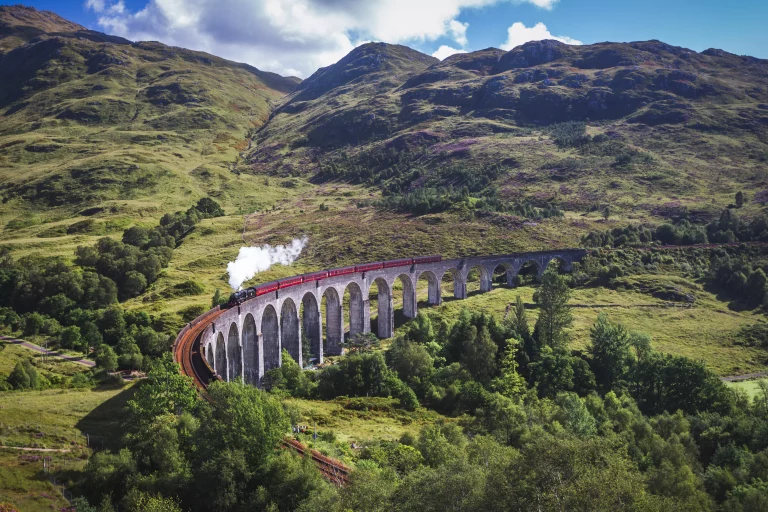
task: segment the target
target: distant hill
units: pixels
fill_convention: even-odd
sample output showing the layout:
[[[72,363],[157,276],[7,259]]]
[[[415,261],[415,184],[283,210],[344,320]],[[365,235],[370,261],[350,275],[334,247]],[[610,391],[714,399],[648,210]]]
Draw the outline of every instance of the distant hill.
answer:
[[[57,33],[64,33],[89,32],[85,27],[71,22],[50,11],[39,11],[33,8],[20,5],[0,6],[0,52],[6,52],[16,47],[44,34]]]
[[[499,166],[502,174],[494,181],[508,197],[556,200],[579,212],[611,203],[652,214],[673,200],[713,215],[737,190],[767,187],[765,165],[768,154],[768,61],[712,49],[700,53],[656,41],[571,46],[551,40],[526,43],[507,52],[494,48],[452,56],[441,62],[407,48],[379,43],[361,46],[337,63],[313,74],[285,99],[262,130],[248,158],[252,172],[283,174],[307,173],[326,178],[381,185],[386,192],[401,192],[429,185],[463,185],[445,168]],[[559,137],[553,134],[575,129],[580,134]]]
[[[159,210],[156,199],[161,190],[173,188],[173,195],[163,194],[170,206],[188,202],[187,195],[225,194],[216,178],[219,172],[226,180],[229,166],[248,145],[247,136],[270,117],[269,103],[294,90],[299,81],[206,54],[151,42],[137,43],[92,31],[69,22],[52,13],[19,6],[0,7],[0,135],[0,193],[7,215],[22,214],[30,208],[61,207],[70,212],[91,208],[119,211],[119,207],[109,201],[131,199],[148,201],[148,208]]]

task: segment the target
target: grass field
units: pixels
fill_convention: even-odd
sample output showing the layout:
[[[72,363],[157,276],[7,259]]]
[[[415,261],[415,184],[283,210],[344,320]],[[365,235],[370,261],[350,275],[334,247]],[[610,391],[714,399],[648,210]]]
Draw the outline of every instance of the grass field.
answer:
[[[749,380],[744,381],[730,382],[725,383],[733,389],[741,390],[745,392],[750,398],[754,398],[758,393],[760,389],[758,383],[763,382],[768,384],[768,377],[763,379]]]
[[[307,400],[291,398],[285,401],[291,407],[295,407],[299,414],[303,423],[311,427],[316,425],[319,431],[333,431],[341,441],[351,442],[372,439],[397,439],[405,433],[417,434],[423,426],[434,422],[442,416],[435,412],[426,409],[410,412],[394,408],[398,400],[382,398],[369,398],[363,399],[369,405],[368,410],[358,410],[347,404],[350,400],[343,398],[331,401]]]
[[[0,446],[55,449],[70,451],[54,452],[24,451],[0,448],[0,502],[10,502],[20,510],[34,512],[55,509],[68,505],[61,493],[61,488],[53,488],[43,471],[42,456],[48,457],[53,468],[68,483],[68,476],[82,467],[91,451],[87,444],[97,448],[115,446],[121,429],[123,407],[132,394],[132,384],[121,388],[73,390],[69,389],[53,389],[42,391],[8,392],[0,393]]]

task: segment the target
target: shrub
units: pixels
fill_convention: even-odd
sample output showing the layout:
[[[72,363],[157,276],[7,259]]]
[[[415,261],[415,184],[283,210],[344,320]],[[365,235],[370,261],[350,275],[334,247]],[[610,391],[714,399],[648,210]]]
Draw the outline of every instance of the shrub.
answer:
[[[192,305],[180,311],[181,316],[184,322],[190,322],[196,318],[203,314],[207,311],[206,307],[202,305]]]
[[[205,288],[200,283],[191,280],[187,280],[174,286],[174,290],[177,292],[178,296],[189,296],[200,295],[205,293]]]
[[[572,147],[581,145],[591,140],[586,133],[586,123],[578,121],[569,121],[550,125],[547,130],[557,145],[561,147]]]

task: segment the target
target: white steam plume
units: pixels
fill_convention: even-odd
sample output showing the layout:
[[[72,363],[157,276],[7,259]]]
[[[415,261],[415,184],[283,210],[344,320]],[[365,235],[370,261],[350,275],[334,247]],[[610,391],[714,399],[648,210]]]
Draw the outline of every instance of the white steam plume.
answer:
[[[227,268],[229,275],[229,284],[235,290],[239,289],[242,283],[252,278],[258,273],[268,270],[273,264],[278,263],[285,265],[289,265],[297,259],[308,241],[307,236],[300,239],[295,239],[286,246],[280,245],[273,247],[268,244],[258,247],[241,247],[236,260],[228,263]]]

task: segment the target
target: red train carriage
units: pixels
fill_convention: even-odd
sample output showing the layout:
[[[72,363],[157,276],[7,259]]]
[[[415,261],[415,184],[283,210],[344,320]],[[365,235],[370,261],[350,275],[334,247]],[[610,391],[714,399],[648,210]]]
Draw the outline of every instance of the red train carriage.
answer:
[[[378,270],[383,268],[383,262],[376,262],[374,263],[369,263],[355,266],[355,270],[358,272],[365,272],[374,270]]]
[[[275,281],[268,283],[255,287],[255,292],[256,296],[260,296],[268,293],[276,291],[278,288],[278,282]]]
[[[349,267],[345,267],[328,270],[328,277],[332,277],[337,276],[351,274],[355,272],[355,266],[351,266]]]
[[[277,281],[278,289],[282,289],[293,286],[301,284],[303,280],[303,276],[296,276]]]
[[[318,281],[325,278],[329,277],[329,271],[321,271],[303,275],[303,282],[305,283],[314,281]]]
[[[405,266],[409,266],[413,264],[413,258],[408,258],[406,259],[402,259],[390,260],[383,262],[383,268],[389,268]]]
[[[417,257],[413,259],[413,263],[416,264],[421,264],[437,262],[443,261],[441,255],[433,255],[431,256],[427,256]]]

